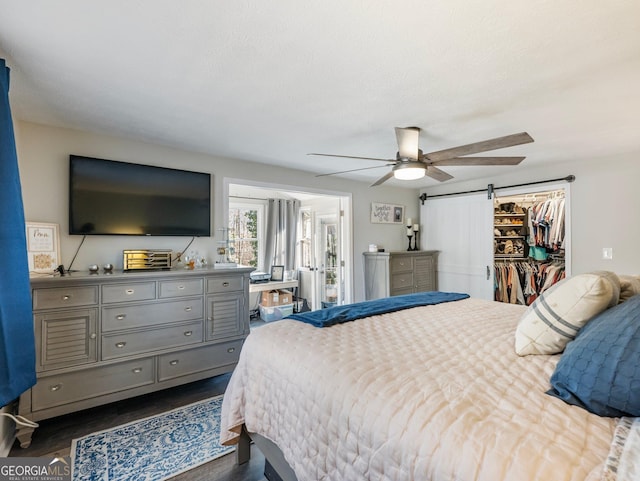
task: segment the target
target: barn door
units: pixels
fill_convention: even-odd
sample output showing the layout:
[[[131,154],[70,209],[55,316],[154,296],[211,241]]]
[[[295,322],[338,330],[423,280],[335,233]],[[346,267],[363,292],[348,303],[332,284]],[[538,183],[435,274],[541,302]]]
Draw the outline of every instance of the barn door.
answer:
[[[484,191],[484,193],[434,198],[427,198],[420,213],[423,232],[421,246],[424,250],[439,250],[437,266],[438,290],[467,293],[473,297],[490,300],[494,299],[493,278],[493,238],[492,234],[493,204]]]

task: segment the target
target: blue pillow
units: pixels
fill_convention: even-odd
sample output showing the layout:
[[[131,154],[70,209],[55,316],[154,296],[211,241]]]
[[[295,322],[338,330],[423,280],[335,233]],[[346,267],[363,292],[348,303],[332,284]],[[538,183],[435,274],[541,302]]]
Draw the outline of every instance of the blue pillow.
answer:
[[[640,416],[640,295],[636,295],[623,303],[604,311],[589,321],[578,333],[575,339],[568,343],[550,380],[552,388],[547,393],[561,399],[570,404],[580,406],[595,414],[609,417]]]

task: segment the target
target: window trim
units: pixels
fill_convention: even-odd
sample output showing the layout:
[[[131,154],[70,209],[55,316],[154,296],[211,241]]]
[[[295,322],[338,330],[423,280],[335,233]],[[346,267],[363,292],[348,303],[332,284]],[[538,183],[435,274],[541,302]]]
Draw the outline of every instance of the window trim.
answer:
[[[258,260],[256,270],[259,271],[264,271],[264,245],[266,230],[266,213],[267,201],[260,199],[247,199],[237,200],[233,198],[229,198],[226,218],[227,220],[227,228],[229,225],[229,211],[232,209],[236,209],[257,210],[257,236],[256,240],[258,245]]]

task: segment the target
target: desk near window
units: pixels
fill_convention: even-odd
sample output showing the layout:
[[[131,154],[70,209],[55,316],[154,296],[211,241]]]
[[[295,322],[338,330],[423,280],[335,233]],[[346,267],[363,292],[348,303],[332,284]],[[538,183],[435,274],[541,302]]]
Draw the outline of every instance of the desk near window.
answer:
[[[298,287],[298,280],[292,280],[288,281],[274,281],[254,283],[250,283],[249,288],[249,292],[252,293],[266,291],[281,289],[294,289]]]

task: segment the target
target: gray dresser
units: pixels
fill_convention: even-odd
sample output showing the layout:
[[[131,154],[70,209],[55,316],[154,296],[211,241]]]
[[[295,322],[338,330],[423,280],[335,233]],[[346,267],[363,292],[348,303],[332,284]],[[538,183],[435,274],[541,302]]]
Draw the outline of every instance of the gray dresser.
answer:
[[[37,384],[20,397],[19,414],[36,421],[155,391],[232,371],[237,362],[243,342],[249,332],[248,293],[250,268],[209,269],[101,274],[74,274],[63,277],[33,278],[31,282],[36,350]],[[16,433],[22,447],[29,447],[33,429],[22,428]]]
[[[438,251],[401,251],[397,252],[370,253],[364,252],[364,264],[365,298],[369,300],[398,295],[437,290],[436,268]]]

